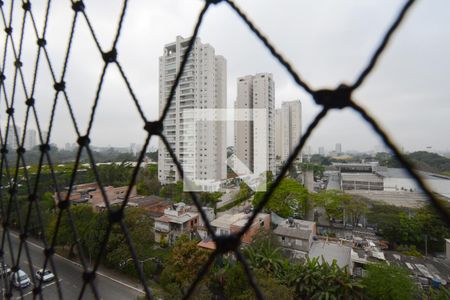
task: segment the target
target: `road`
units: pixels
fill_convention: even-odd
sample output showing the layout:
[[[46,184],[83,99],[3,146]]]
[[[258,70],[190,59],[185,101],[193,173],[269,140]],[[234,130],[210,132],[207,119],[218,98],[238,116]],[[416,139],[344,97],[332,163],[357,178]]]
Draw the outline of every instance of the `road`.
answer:
[[[83,271],[82,267],[77,263],[71,261],[58,255],[54,255],[54,262],[59,282],[55,280],[47,284],[42,284],[43,299],[60,299],[58,292],[58,282],[64,298],[62,299],[79,299],[81,289],[83,285],[82,275]],[[144,296],[141,290],[130,285],[115,277],[115,278],[103,273],[97,273],[96,277],[94,281],[101,299],[135,299],[139,296]],[[24,252],[22,251],[20,268],[30,275],[30,272],[34,272],[42,268],[45,258],[43,252],[43,248],[38,241],[27,241],[32,263],[31,266]],[[21,295],[20,290],[13,288],[13,299],[33,299],[32,291],[34,286],[34,282],[30,287],[24,288]],[[16,258],[20,241],[17,234],[11,233],[11,245]],[[81,299],[95,299],[92,289],[88,285]],[[11,261],[11,257],[8,244],[6,243],[4,248],[5,254],[5,262],[10,266],[12,265]],[[0,286],[2,290],[5,286],[4,280],[0,280]]]

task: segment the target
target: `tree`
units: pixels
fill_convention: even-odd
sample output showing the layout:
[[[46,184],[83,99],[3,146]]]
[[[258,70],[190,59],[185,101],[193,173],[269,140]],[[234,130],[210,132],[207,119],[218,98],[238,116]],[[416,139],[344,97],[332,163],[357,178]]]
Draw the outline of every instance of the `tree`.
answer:
[[[346,217],[346,218],[350,218],[351,222],[354,227],[356,227],[360,222],[361,217],[367,213],[368,212],[368,208],[367,201],[364,197],[356,195],[352,195],[349,197],[344,197],[343,200],[343,207],[345,211]]]
[[[408,276],[408,272],[398,266],[383,264],[369,264],[367,268],[367,276],[363,278],[362,283],[365,287],[364,292],[368,299],[379,299],[381,300],[386,299],[393,300],[412,299],[417,298],[417,292],[418,292],[414,283]]]
[[[345,269],[339,267],[334,260],[331,265],[324,261],[320,263],[318,258],[311,259],[307,258],[306,262],[299,266],[298,275],[295,284],[295,299],[362,299],[361,290],[362,286],[356,282],[352,282],[350,276]]]
[[[300,217],[304,217],[306,213],[308,193],[306,189],[294,179],[283,178],[273,193],[264,209],[269,212],[272,211],[285,218],[291,216]],[[261,202],[264,196],[264,192],[256,192],[252,205],[257,206]]]
[[[283,263],[283,258],[281,254],[281,248],[277,247],[277,246],[269,235],[265,232],[261,230],[255,237],[251,245],[244,249],[244,254],[247,258],[250,264],[253,269],[261,269],[268,274],[271,274],[272,276],[279,277]]]
[[[329,220],[342,219],[343,215],[343,208],[345,203],[349,202],[351,197],[347,194],[343,194],[343,193],[337,190],[324,190],[312,195],[313,202],[315,207],[319,207],[324,208],[326,215]]]
[[[154,238],[153,230],[154,224],[152,219],[147,215],[146,211],[140,208],[127,208],[124,213],[124,222],[128,230],[129,236],[133,244],[137,257],[139,263],[142,263],[143,270],[147,277],[151,277],[155,268],[156,260],[155,254],[153,250]],[[106,247],[106,252],[104,257],[104,261],[107,266],[115,268],[120,267],[122,271],[134,276],[137,276],[135,265],[131,262],[131,256],[127,241],[120,224],[114,224]],[[102,219],[98,225],[103,224],[107,225],[107,213],[102,213]]]
[[[56,228],[58,216],[58,214],[52,215],[51,219],[47,228],[47,239],[51,242],[56,231],[57,231],[56,240],[56,244],[64,247],[68,246],[70,247],[69,256],[72,256],[76,254],[74,251],[77,243],[74,239],[72,228],[70,224],[73,222],[81,244],[82,249],[86,249],[87,236],[91,234],[93,230],[102,230],[96,224],[96,216],[90,205],[83,204],[70,207],[72,219],[69,219],[68,212],[64,211],[58,228]]]
[[[124,186],[129,185],[131,176],[134,168],[124,163],[119,165],[112,163],[113,164],[101,165],[97,166],[97,170],[102,183],[105,186],[109,185],[117,187],[120,186]],[[92,181],[96,181],[94,176],[92,173]]]
[[[188,236],[182,235],[176,242],[171,250],[166,262],[166,266],[163,272],[165,277],[169,277],[168,282],[176,283],[176,284],[182,291],[186,290],[193,281],[197,273],[206,262],[209,256],[209,252],[198,247],[197,245],[198,241],[194,240],[189,240]]]
[[[142,168],[139,173],[138,176],[136,187],[138,194],[143,195],[158,195],[161,189],[161,185],[158,179],[157,170],[157,165],[150,165],[146,168]]]
[[[184,201],[188,199],[187,194],[183,192],[183,181],[179,181],[174,184],[168,184],[163,186],[160,191],[160,196],[163,197],[172,199],[175,202],[180,202]]]
[[[322,178],[323,176],[323,172],[325,171],[325,167],[323,165],[311,163],[300,163],[299,166],[302,171],[312,170],[313,172],[313,176],[316,177]]]
[[[424,243],[424,239],[427,238],[428,250],[435,251],[445,251],[445,238],[450,237],[450,230],[437,214],[432,206],[429,205],[420,209],[419,209],[415,217],[420,227],[422,237],[420,245],[423,250],[425,246]]]
[[[223,266],[215,270],[211,276],[209,286],[219,298],[238,300],[255,299],[255,293],[249,282],[248,278],[243,269],[240,263],[227,263]],[[266,299],[293,299],[293,290],[287,286],[282,284],[263,270],[255,269],[252,271],[260,290]]]
[[[210,192],[204,192],[200,193],[200,201],[201,205],[206,206],[215,207],[217,203],[222,195],[222,193],[220,192],[208,193]]]

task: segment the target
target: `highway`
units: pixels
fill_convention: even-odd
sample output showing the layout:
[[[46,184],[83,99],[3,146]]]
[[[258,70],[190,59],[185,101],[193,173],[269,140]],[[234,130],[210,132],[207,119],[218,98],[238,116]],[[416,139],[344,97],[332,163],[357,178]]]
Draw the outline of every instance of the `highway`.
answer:
[[[59,284],[62,292],[63,299],[79,299],[81,289],[83,285],[82,275],[83,271],[82,267],[78,264],[58,255],[53,255],[56,270],[49,269],[57,272]],[[95,281],[94,281],[101,299],[136,299],[140,296],[144,296],[142,290],[124,282],[115,276],[114,278],[101,272],[96,275]],[[30,271],[34,272],[42,268],[45,258],[41,244],[35,240],[28,240],[27,242],[30,253],[32,264],[28,261],[25,251],[22,252],[20,268],[28,274],[31,280]],[[60,299],[56,280],[42,285],[42,289],[43,299]],[[29,287],[22,289],[22,295],[19,289],[12,288],[13,295],[12,299],[33,299],[33,292],[34,282]],[[18,235],[11,232],[11,245],[16,258],[20,241]],[[4,261],[10,266],[12,266],[10,252],[8,243],[5,240],[4,255]],[[89,284],[87,286],[81,299],[96,299]],[[2,291],[6,287],[3,278],[0,282],[0,287]]]

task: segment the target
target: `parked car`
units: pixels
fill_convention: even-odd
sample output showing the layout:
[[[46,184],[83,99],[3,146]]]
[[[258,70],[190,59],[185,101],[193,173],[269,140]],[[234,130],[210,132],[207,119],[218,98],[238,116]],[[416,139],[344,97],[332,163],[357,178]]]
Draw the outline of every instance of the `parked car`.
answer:
[[[17,288],[23,288],[27,287],[31,285],[31,282],[28,276],[25,272],[20,269],[16,272],[12,273],[12,281],[13,285]]]
[[[55,276],[54,275],[50,270],[46,269],[41,269],[36,272],[36,277],[38,280],[42,280],[44,282],[48,282],[54,280]]]
[[[7,264],[3,263],[1,266],[0,271],[0,277],[4,277],[9,275],[11,273],[11,269],[10,268]]]

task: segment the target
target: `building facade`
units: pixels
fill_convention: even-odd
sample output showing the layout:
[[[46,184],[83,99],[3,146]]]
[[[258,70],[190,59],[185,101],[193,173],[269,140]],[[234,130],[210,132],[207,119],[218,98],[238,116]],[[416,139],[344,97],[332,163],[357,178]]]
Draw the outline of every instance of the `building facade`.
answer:
[[[341,154],[342,152],[342,144],[340,143],[336,143],[335,150],[336,154]]]
[[[309,251],[311,247],[313,241],[313,237],[317,234],[316,223],[308,221],[289,218],[282,222],[278,226],[273,232],[277,240],[282,247],[292,250],[297,251],[301,251],[305,253]]]
[[[226,61],[223,56],[216,55],[213,47],[208,44],[204,44],[197,38],[194,43],[193,48],[179,82],[172,102],[165,119],[163,133],[171,147],[183,166],[186,177],[192,180],[220,180],[226,178],[226,125],[222,122],[196,122],[194,118],[194,109],[221,109],[226,108]],[[176,41],[164,46],[164,53],[159,59],[159,100],[160,114],[162,114],[189,42],[188,38],[177,36]],[[165,184],[175,182],[181,179],[177,169],[163,143],[160,141],[158,163],[158,176],[161,183]]]
[[[301,103],[298,99],[293,101],[283,102],[281,108],[276,110],[275,115],[275,152],[276,157],[282,161],[286,161],[297,145],[300,139],[302,132],[302,110]],[[299,159],[301,156],[299,153]]]
[[[32,129],[28,129],[26,134],[25,141],[25,148],[28,150],[30,150],[34,148],[37,144],[37,134],[36,130]]]
[[[275,143],[274,139],[275,131],[275,113],[274,104],[275,88],[272,74],[268,73],[259,73],[255,75],[249,75],[238,78],[237,85],[237,98],[235,104],[235,109],[248,109],[252,112],[251,120],[245,121],[235,121],[235,152],[236,156],[241,162],[245,164],[250,171],[255,172],[259,169],[257,166],[262,164],[263,159],[265,162],[266,170],[275,173]],[[255,126],[259,118],[264,118],[266,121],[264,126]]]
[[[186,205],[182,202],[180,202],[175,204],[171,207],[164,210],[164,215],[156,219],[155,220],[154,228],[155,238],[155,242],[160,243],[164,241],[171,245],[182,235],[186,235],[190,238],[195,237],[195,231],[199,223],[200,218],[199,213],[190,211],[191,207]]]

